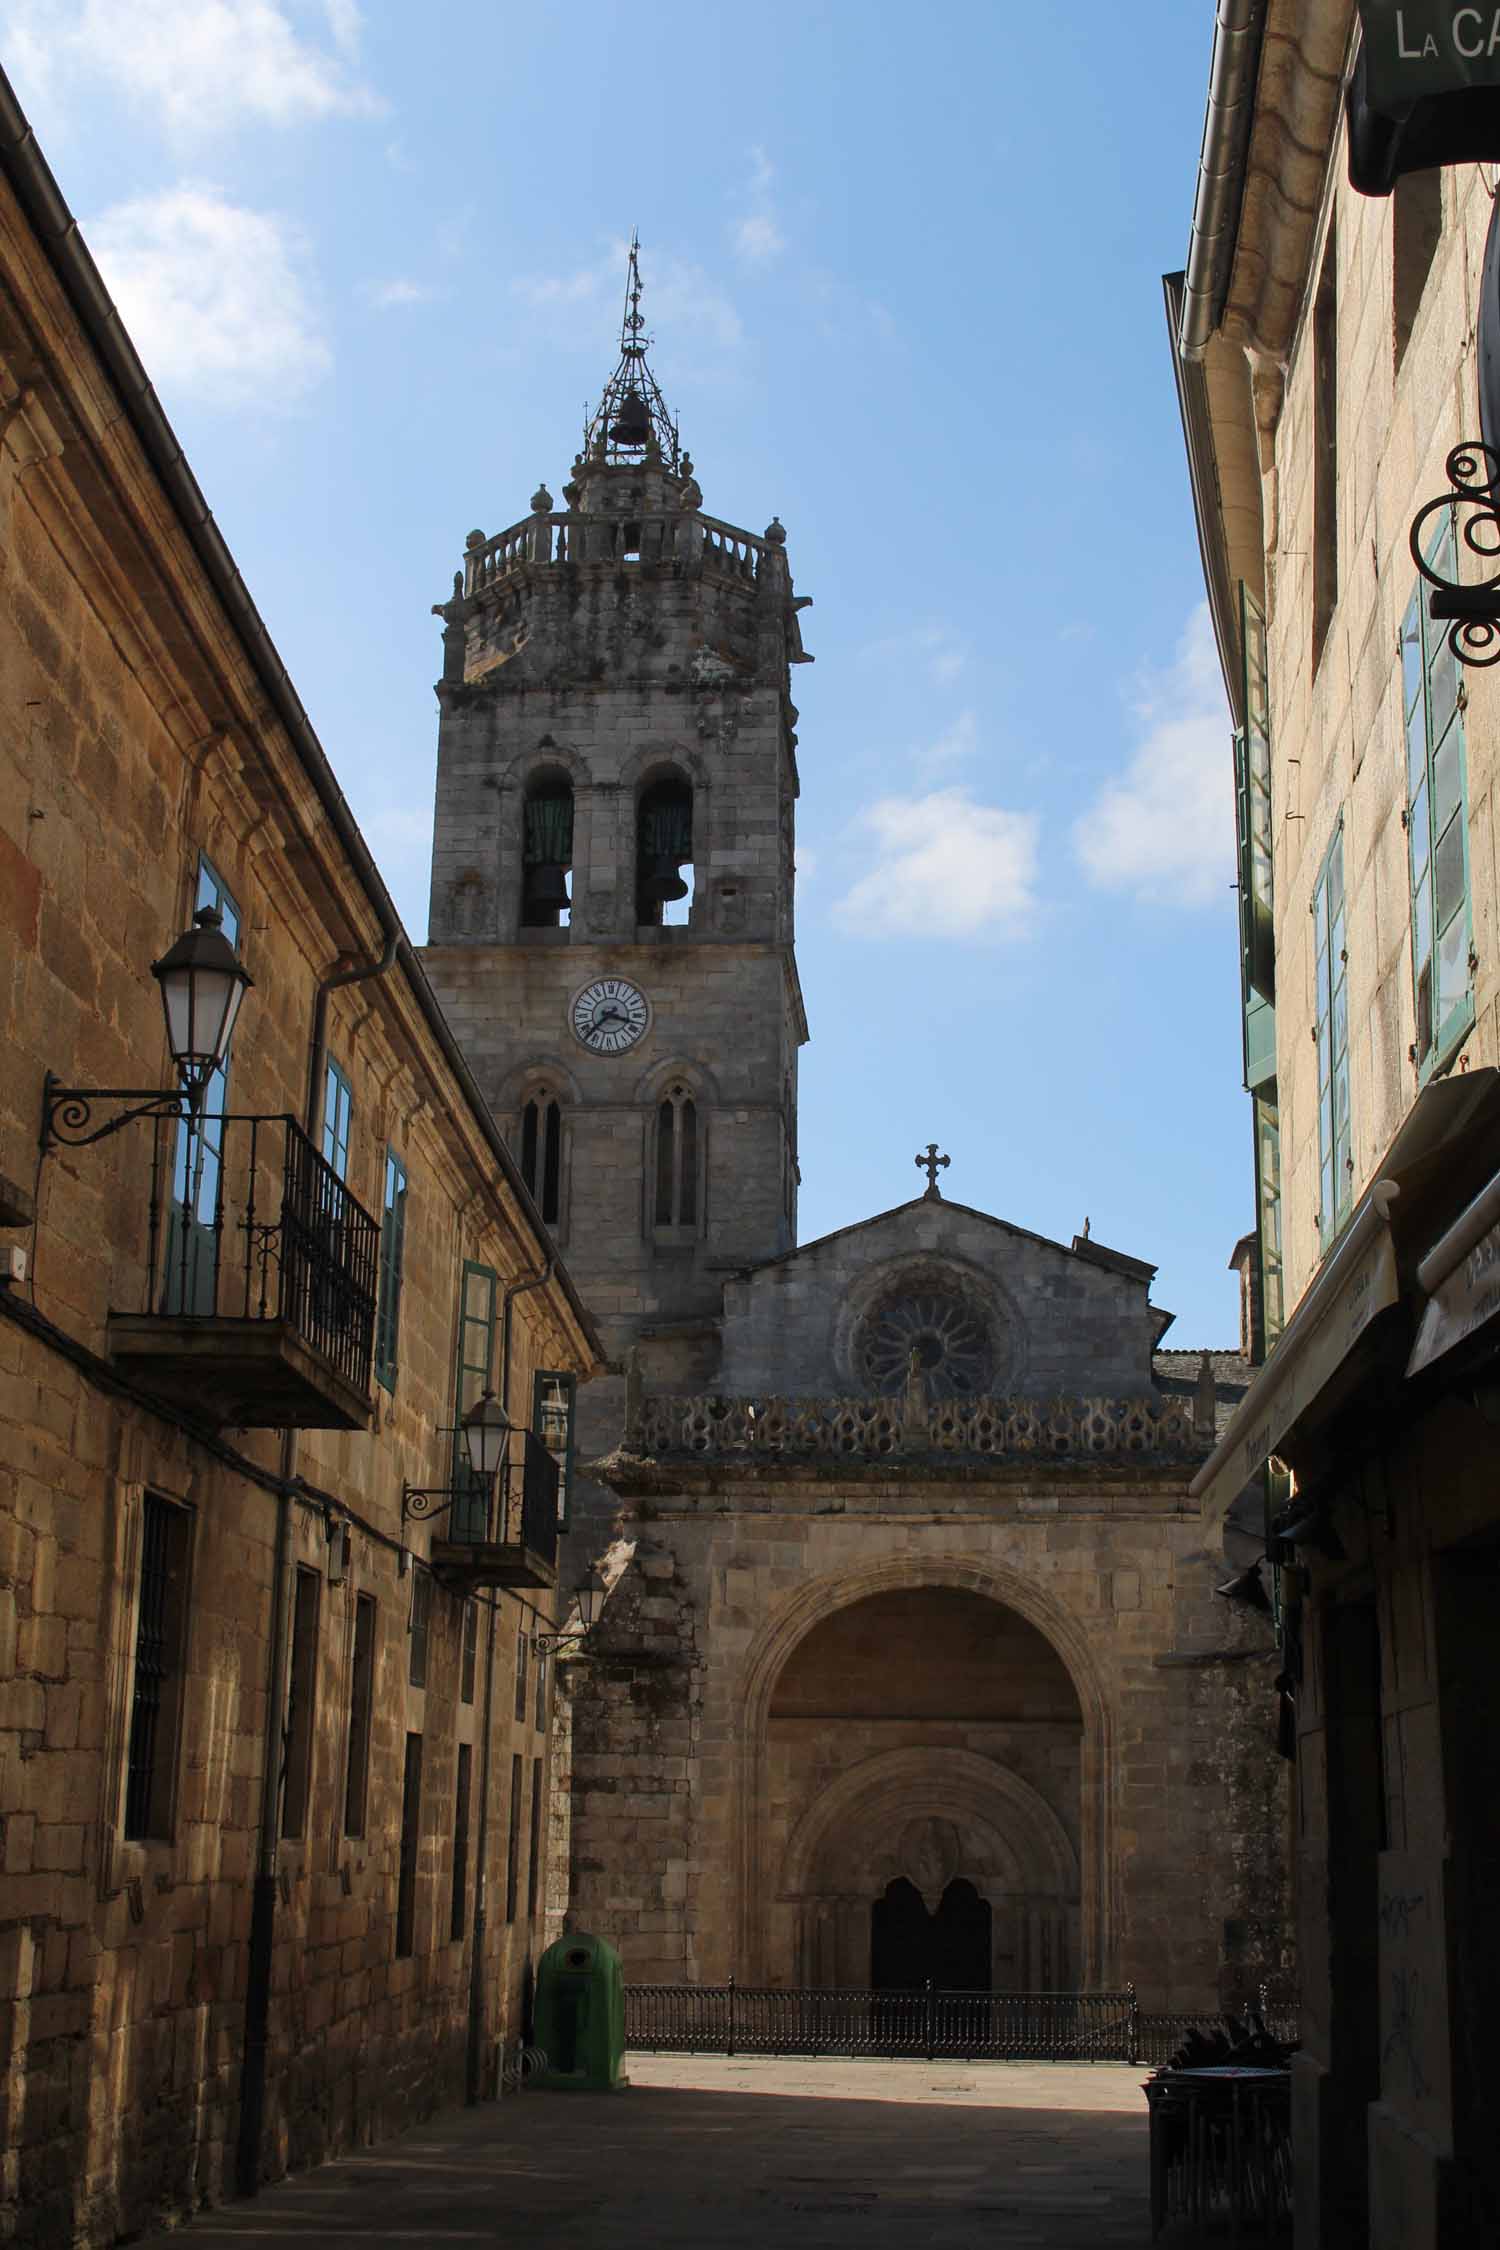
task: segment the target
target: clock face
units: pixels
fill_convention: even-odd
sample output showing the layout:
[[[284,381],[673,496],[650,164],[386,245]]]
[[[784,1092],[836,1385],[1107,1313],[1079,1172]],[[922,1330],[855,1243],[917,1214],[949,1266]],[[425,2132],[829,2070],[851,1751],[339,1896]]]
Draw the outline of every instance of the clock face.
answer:
[[[633,984],[621,978],[607,977],[594,980],[579,992],[572,1001],[570,1020],[575,1037],[593,1054],[616,1054],[632,1048],[644,1035],[650,1024],[650,1009],[644,994]]]

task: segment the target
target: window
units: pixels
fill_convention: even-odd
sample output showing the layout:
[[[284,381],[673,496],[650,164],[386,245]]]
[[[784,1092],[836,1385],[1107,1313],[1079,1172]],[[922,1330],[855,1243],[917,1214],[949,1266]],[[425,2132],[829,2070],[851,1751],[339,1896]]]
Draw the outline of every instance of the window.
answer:
[[[538,775],[531,780],[525,796],[521,922],[523,929],[568,926],[571,912],[569,874],[573,859],[574,801],[572,785],[564,775]]]
[[[696,1233],[698,1212],[698,1125],[695,1103],[687,1086],[676,1084],[669,1088],[658,1109],[654,1201],[654,1222],[656,1227]]]
[[[178,1124],[174,1154],[172,1200],[168,1221],[162,1312],[187,1316],[210,1316],[216,1310],[218,1200],[223,1151],[223,1118],[228,1106],[228,1055],[209,1077],[199,1108]],[[236,947],[241,920],[237,905],[205,856],[200,858],[194,910],[212,907],[221,915],[222,933]]]
[[[1237,814],[1243,983],[1266,1001],[1274,1000],[1274,913],[1268,683],[1265,617],[1243,582],[1239,588],[1245,724],[1236,737]]]
[[[432,1583],[429,1572],[413,1564],[409,1624],[409,1684],[415,1687],[426,1688]]]
[[[188,1512],[148,1492],[143,1501],[138,1605],[123,1828],[125,1839],[164,1839],[171,1836],[176,1765],[186,1643],[187,1586],[191,1522]]]
[[[553,1456],[558,1468],[558,1518],[560,1526],[566,1527],[568,1520],[568,1500],[573,1458],[576,1381],[572,1375],[538,1370],[533,1381],[532,1429]]]
[[[423,1736],[409,1731],[406,1736],[399,1860],[395,1950],[397,1957],[412,1955],[414,1949],[416,1892],[420,1838],[420,1813]]]
[[[464,1704],[473,1705],[475,1698],[477,1658],[478,1619],[479,1611],[477,1602],[472,1599],[465,1601],[462,1634],[460,1698]]]
[[[1261,1340],[1263,1352],[1269,1352],[1281,1334],[1284,1324],[1279,1118],[1274,1080],[1268,1091],[1258,1089],[1255,1098],[1257,1217],[1261,1283]]]
[[[301,1565],[296,1568],[284,1756],[283,1835],[294,1840],[305,1836],[310,1789],[316,1689],[318,1614],[321,1579],[317,1571]]]
[[[636,900],[638,926],[658,926],[687,923],[692,902],[693,852],[693,792],[688,782],[672,776],[649,785],[640,796],[637,820]]]
[[[534,1919],[537,1909],[539,1888],[542,1799],[542,1759],[538,1757],[532,1760],[532,1768],[528,1864],[528,1919]]]
[[[561,1107],[557,1096],[546,1086],[538,1088],[524,1104],[521,1116],[521,1170],[526,1185],[546,1225],[556,1226],[559,1220],[561,1180]]]
[[[1392,196],[1392,325],[1394,366],[1399,370],[1414,325],[1442,231],[1442,171],[1435,168],[1403,175],[1397,179]]]
[[[521,1755],[514,1754],[511,1763],[511,1787],[508,1828],[506,1881],[506,1920],[514,1923],[518,1902],[518,1862],[524,1767]]]
[[[450,1925],[450,1940],[456,1942],[463,1939],[466,1925],[467,1869],[472,1754],[470,1744],[458,1744],[455,1789],[455,1814]]]
[[[527,1671],[529,1642],[527,1633],[524,1628],[517,1634],[515,1676],[514,1715],[517,1724],[525,1724],[527,1712]]]
[[[1337,428],[1337,352],[1336,237],[1330,226],[1313,316],[1313,448],[1314,456],[1312,608],[1312,666],[1316,672],[1338,597],[1339,562],[1337,508],[1338,486]]]
[[[352,1106],[352,1094],[348,1080],[338,1065],[330,1058],[327,1063],[325,1083],[321,1154],[341,1183],[346,1180]]]
[[[1411,902],[1416,1064],[1422,1080],[1451,1061],[1473,1022],[1472,921],[1466,793],[1466,750],[1457,661],[1449,644],[1447,628],[1430,620],[1420,588],[1408,608],[1402,631],[1403,689],[1407,771],[1407,828]],[[1455,529],[1451,515],[1446,518],[1431,558],[1442,575],[1458,579]]]
[[[347,1753],[344,1828],[348,1836],[361,1837],[365,1831],[375,1651],[376,1602],[373,1596],[358,1595],[356,1602]]]
[[[1333,1240],[1350,1213],[1353,1179],[1348,1044],[1347,969],[1343,839],[1343,822],[1341,814],[1319,874],[1313,899],[1320,1176],[1320,1233],[1325,1246]]]
[[[488,1491],[465,1463],[459,1426],[465,1413],[490,1388],[495,1342],[497,1278],[492,1269],[467,1261],[462,1270],[455,1389],[452,1476],[457,1497],[449,1514],[452,1539],[482,1542],[488,1529]]]
[[[403,1162],[388,1148],[386,1154],[379,1260],[379,1281],[374,1360],[377,1381],[390,1392],[395,1388],[398,1367],[400,1303],[402,1282],[407,1176]]]
[[[548,1652],[540,1648],[536,1653],[534,1722],[537,1732],[545,1734],[547,1723],[548,1691],[550,1671]]]

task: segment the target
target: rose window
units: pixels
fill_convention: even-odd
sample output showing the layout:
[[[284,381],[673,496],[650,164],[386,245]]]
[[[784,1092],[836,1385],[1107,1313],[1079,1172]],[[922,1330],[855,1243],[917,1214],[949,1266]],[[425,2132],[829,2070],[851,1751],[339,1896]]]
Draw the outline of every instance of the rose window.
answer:
[[[906,1382],[911,1352],[916,1351],[929,1398],[969,1397],[983,1393],[992,1375],[993,1356],[988,1321],[982,1313],[956,1292],[934,1289],[906,1292],[881,1300],[865,1319],[856,1338],[855,1362],[873,1395],[896,1394]]]

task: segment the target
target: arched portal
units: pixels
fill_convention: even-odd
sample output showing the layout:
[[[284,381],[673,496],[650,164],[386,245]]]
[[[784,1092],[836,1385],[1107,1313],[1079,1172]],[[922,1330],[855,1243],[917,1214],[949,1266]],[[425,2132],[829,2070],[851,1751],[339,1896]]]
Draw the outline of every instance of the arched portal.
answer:
[[[760,1973],[774,1983],[830,1986],[863,1984],[879,1957],[883,1979],[904,1956],[918,1983],[963,1977],[966,1988],[1022,1989],[1080,1983],[1088,1973],[1080,1915],[1084,1712],[1069,1669],[1045,1634],[1013,1608],[963,1586],[889,1586],[827,1612],[789,1650],[766,1696],[756,1823],[770,1893],[761,1926]],[[987,1958],[974,1954],[980,1928],[986,1929]]]

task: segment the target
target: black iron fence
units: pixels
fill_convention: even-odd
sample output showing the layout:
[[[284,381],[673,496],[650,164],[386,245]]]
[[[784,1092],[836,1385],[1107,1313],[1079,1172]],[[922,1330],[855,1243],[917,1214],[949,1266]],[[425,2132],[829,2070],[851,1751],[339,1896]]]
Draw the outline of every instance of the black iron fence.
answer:
[[[357,1389],[368,1388],[377,1289],[378,1225],[290,1117],[201,1113],[163,1121],[155,1131],[148,1252],[148,1310],[165,1317],[284,1321]]]
[[[685,1986],[626,1984],[626,2045],[645,2051],[1023,2060],[1108,2061],[1155,2065],[1167,2061],[1189,2030],[1213,2027],[1215,2015],[1150,2015],[1140,2010],[1133,1985],[1102,1992],[980,1992],[939,1990],[931,1985],[902,1991],[743,1987],[731,1979],[726,1984]],[[1295,2004],[1265,2013],[1268,2030],[1289,2043],[1297,2039]]]
[[[455,1493],[444,1537],[459,1544],[494,1544],[523,1547],[540,1561],[555,1566],[558,1538],[560,1472],[556,1457],[533,1431],[516,1427],[509,1436],[509,1456],[496,1478],[486,1481],[461,1465],[455,1469]],[[415,1514],[429,1513],[427,1505],[412,1507]]]

